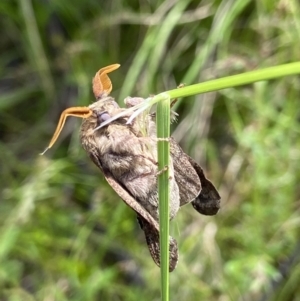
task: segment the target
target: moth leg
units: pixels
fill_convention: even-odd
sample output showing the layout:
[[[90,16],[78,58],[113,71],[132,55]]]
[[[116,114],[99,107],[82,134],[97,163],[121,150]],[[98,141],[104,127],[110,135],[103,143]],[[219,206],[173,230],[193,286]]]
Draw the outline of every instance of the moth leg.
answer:
[[[159,232],[147,221],[142,217],[139,215],[137,215],[137,219],[141,228],[144,232],[149,251],[151,255],[153,260],[157,266],[160,266],[160,253],[159,236]],[[170,237],[169,242],[169,272],[172,272],[175,268],[177,264],[178,260],[178,248],[176,240],[174,238]]]
[[[168,170],[170,168],[168,166],[164,166],[164,168],[156,173],[156,176],[158,176],[162,174]]]
[[[178,100],[178,98],[176,98],[172,100],[170,106],[171,108],[175,105]],[[178,85],[177,88],[181,88],[185,86],[186,85],[182,83]]]

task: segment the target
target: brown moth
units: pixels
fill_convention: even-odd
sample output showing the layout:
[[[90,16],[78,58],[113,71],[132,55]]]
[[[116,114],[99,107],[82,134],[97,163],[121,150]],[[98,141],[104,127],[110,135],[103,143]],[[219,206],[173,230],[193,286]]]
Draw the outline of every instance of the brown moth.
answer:
[[[80,134],[81,143],[91,159],[102,172],[110,185],[129,207],[136,211],[138,221],[145,234],[146,241],[151,255],[155,263],[160,266],[159,228],[157,178],[158,172],[156,127],[154,114],[138,115],[130,124],[126,124],[131,115],[130,111],[119,107],[113,98],[109,96],[112,89],[112,85],[107,73],[119,68],[118,63],[101,69],[96,74],[93,80],[93,91],[97,101],[87,107],[77,107],[69,108],[63,111],[52,139],[44,152],[54,144],[64,125],[67,116],[75,116],[83,118]],[[220,196],[211,182],[206,178],[202,169],[193,159],[186,155],[173,138],[170,138],[170,164],[169,168],[170,176],[170,219],[174,218],[181,206],[191,202],[193,206],[200,214],[213,215],[217,213],[220,207]],[[169,255],[170,263],[169,270],[173,272],[178,260],[178,251],[176,239],[169,237]],[[128,109],[144,101],[144,98],[128,97],[124,100]],[[107,125],[99,128],[102,123],[114,117],[121,112],[125,112],[123,116],[114,120]]]

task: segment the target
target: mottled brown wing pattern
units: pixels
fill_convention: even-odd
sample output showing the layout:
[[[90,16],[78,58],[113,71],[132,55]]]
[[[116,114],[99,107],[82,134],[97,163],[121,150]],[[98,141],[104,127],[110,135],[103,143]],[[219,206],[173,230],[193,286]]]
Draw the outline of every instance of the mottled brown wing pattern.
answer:
[[[151,224],[146,220],[142,217],[138,215],[137,218],[141,228],[144,231],[146,240],[150,254],[151,254],[152,258],[157,265],[160,266],[160,246],[159,231],[158,231],[152,227],[154,226]],[[178,260],[178,248],[177,243],[175,239],[171,237],[169,237],[169,271],[172,272],[175,268],[177,264]]]
[[[174,139],[171,136],[170,141],[170,153],[172,158],[174,162],[174,172],[175,180],[178,184],[180,197],[180,207],[194,200],[200,194],[201,190],[201,183],[200,179],[198,175],[191,164],[188,157]]]
[[[94,128],[101,122],[103,117],[114,116],[120,109],[111,97],[104,96],[90,107],[93,111],[92,115],[83,121],[81,132],[81,140],[84,147],[92,160],[99,168],[103,173],[107,181],[110,185],[128,206],[132,208],[137,214],[139,222],[144,232],[146,240],[151,256],[156,264],[160,264],[159,230],[158,217],[155,209],[158,205],[156,178],[157,169],[156,148],[156,141],[143,136],[139,131],[135,123],[131,125],[126,125],[126,118],[117,120],[105,127],[94,132]],[[173,272],[178,260],[178,250],[176,241],[170,237],[170,261],[169,270]],[[147,118],[145,129],[155,131],[155,126],[151,124],[151,118]],[[178,188],[176,183],[177,191],[174,187],[173,195],[178,195]],[[178,198],[178,207],[179,209],[179,196]],[[178,209],[174,211],[175,216]],[[172,212],[173,205],[170,209]],[[155,132],[150,135],[155,135]],[[149,190],[147,194],[144,193]]]
[[[170,138],[170,150],[172,157],[174,161],[175,175],[175,179],[178,184],[180,191],[180,204],[181,206],[187,203],[191,202],[195,210],[204,215],[215,215],[220,208],[220,196],[218,192],[212,183],[206,178],[202,168],[189,156],[185,153],[173,138]],[[198,180],[201,183],[200,188],[196,193],[195,189],[199,187],[198,186]]]
[[[158,200],[156,179],[157,175],[156,135],[154,118],[149,116],[143,116],[143,119],[137,119],[130,125],[126,124],[127,117],[121,118],[94,132],[94,128],[102,122],[103,117],[108,118],[113,116],[121,110],[112,97],[104,95],[90,107],[94,113],[83,121],[81,132],[81,142],[93,161],[103,173],[107,181],[128,206],[132,208],[137,214],[139,223],[144,233],[151,256],[156,264],[160,265],[159,229],[158,218]],[[200,166],[187,155],[183,151],[174,139],[170,137],[171,173],[171,196],[170,205],[171,219],[175,216],[179,207],[191,202],[193,206],[198,212],[208,215],[215,214],[217,211],[219,196],[213,185],[207,180]],[[170,236],[170,263],[169,270],[173,272],[178,260],[178,250],[176,241]],[[141,122],[143,129],[148,135],[140,132]]]
[[[139,224],[141,228],[144,232],[149,251],[155,263],[160,267],[160,256],[159,233],[159,224],[141,205],[120,183],[118,183],[108,170],[103,170],[99,159],[95,153],[93,154],[90,153],[90,157],[95,164],[103,173],[106,179],[109,184],[126,204],[130,207],[137,213],[137,217]],[[170,256],[169,267],[170,272],[174,270],[177,264],[178,260],[178,249],[176,240],[170,236],[169,252]]]

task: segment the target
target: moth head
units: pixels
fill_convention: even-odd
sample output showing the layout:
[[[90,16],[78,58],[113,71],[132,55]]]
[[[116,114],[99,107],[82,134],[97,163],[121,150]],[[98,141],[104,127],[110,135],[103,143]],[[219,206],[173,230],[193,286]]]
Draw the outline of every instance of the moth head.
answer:
[[[110,79],[107,74],[119,68],[121,66],[118,64],[114,64],[106,67],[102,68],[98,71],[94,77],[92,82],[93,92],[97,100],[101,99],[104,95],[105,96],[109,95],[112,89],[112,84]],[[55,131],[47,148],[40,154],[42,155],[49,149],[52,147],[58,138],[64,126],[67,117],[72,116],[79,117],[85,119],[91,116],[94,113],[90,107],[72,107],[67,109],[62,112],[58,123]],[[105,114],[103,117],[106,118]]]

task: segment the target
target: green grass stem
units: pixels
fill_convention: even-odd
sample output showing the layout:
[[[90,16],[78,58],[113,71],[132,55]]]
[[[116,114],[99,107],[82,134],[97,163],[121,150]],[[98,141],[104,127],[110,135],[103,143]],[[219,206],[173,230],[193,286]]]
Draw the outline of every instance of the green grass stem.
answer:
[[[165,138],[166,140],[158,141],[158,162],[159,170],[162,171],[158,177],[159,210],[160,233],[161,267],[161,295],[163,301],[169,301],[169,199],[170,195],[169,186],[169,169],[164,167],[169,167],[170,150],[170,146],[167,140],[170,136],[170,98],[165,98],[164,100],[159,102],[157,108],[157,134],[158,138]]]
[[[281,77],[300,73],[300,62],[291,63],[262,69],[253,71],[247,72],[240,74],[226,77],[188,86],[178,89],[170,90],[163,93],[169,94],[171,99],[182,97],[185,97],[198,94],[219,90],[249,84],[260,81],[268,80]]]

